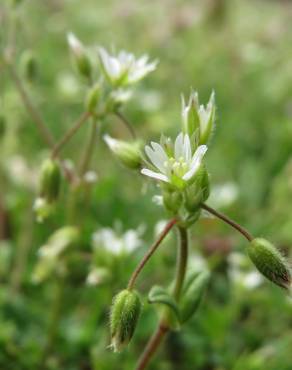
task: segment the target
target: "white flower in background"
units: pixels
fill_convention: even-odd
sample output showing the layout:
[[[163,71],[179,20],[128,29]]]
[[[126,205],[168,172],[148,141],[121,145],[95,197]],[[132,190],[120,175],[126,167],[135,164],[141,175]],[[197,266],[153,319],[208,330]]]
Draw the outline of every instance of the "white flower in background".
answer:
[[[229,270],[229,275],[234,284],[241,286],[248,290],[252,290],[256,288],[262,284],[263,280],[263,276],[259,272],[252,270],[252,271],[248,269],[249,264],[249,260],[246,256],[242,254],[237,252],[233,252],[228,256]]]
[[[150,146],[145,146],[145,152],[155,167],[159,172],[144,168],[141,172],[145,175],[164,182],[169,183],[180,189],[185,187],[188,182],[194,178],[201,165],[202,159],[207,150],[207,145],[200,145],[193,153],[189,136],[186,134],[180,133],[177,137],[173,148],[172,144],[168,139],[162,138],[162,142],[161,145],[152,141]]]
[[[182,99],[182,116],[183,132],[191,136],[198,131],[199,137],[199,144],[206,144],[209,139],[213,129],[215,121],[215,95],[214,90],[212,93],[206,107],[199,104],[199,97],[197,92],[192,91],[189,98],[188,104],[187,105],[183,96]]]
[[[114,230],[110,228],[103,228],[94,233],[92,237],[92,241],[94,249],[98,250],[99,249],[104,249],[113,254],[118,255],[124,253],[130,253],[142,245],[142,241],[140,238],[143,232],[142,227],[140,227],[136,230],[131,230],[133,229],[128,230],[123,234],[121,235]]]
[[[230,182],[226,182],[226,183],[218,185],[215,185],[212,189],[211,196],[210,194],[209,200],[209,204],[213,207],[218,208],[222,208],[231,206],[236,200],[238,198],[239,192],[238,186],[234,183]]]
[[[108,269],[103,267],[92,267],[88,275],[86,280],[86,284],[89,285],[94,286],[99,285],[105,282],[106,282],[110,275],[110,273]]]
[[[107,79],[114,85],[129,85],[134,83],[140,80],[155,69],[157,65],[157,61],[149,62],[149,57],[146,55],[136,59],[134,55],[125,51],[121,51],[115,56],[108,53],[104,48],[100,47],[98,50],[99,57],[102,69]]]

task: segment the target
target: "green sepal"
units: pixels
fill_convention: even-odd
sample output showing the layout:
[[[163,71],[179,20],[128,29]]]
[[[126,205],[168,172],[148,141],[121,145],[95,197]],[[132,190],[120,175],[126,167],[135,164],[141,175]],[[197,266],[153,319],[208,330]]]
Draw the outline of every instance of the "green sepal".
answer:
[[[207,286],[210,278],[210,273],[206,270],[202,271],[188,271],[186,279],[183,288],[181,296],[180,305],[180,320],[182,324],[189,320],[193,316],[197,310],[199,306]]]
[[[150,291],[148,295],[148,302],[151,304],[155,304],[159,305],[158,308],[159,312],[163,312],[163,314],[167,316],[168,325],[173,329],[177,330],[180,326],[180,314],[178,306],[176,302],[173,297],[169,294],[167,290],[160,286],[153,286]]]

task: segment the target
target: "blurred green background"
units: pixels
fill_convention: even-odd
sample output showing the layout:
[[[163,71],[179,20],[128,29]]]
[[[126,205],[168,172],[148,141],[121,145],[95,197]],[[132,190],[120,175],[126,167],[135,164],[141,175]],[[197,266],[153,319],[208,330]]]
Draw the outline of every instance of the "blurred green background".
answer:
[[[60,137],[84,109],[85,89],[72,66],[65,35],[71,30],[87,45],[99,45],[127,50],[137,55],[147,53],[160,61],[158,68],[139,85],[132,100],[125,106],[124,113],[133,124],[138,135],[145,141],[159,138],[162,132],[175,136],[180,129],[180,93],[188,95],[191,87],[199,91],[202,101],[206,103],[213,88],[216,92],[217,126],[206,160],[211,176],[212,194],[209,202],[244,225],[255,235],[269,237],[287,256],[291,256],[292,228],[291,198],[292,192],[292,3],[288,1],[256,0],[161,1],[66,0],[25,0],[12,11],[17,18],[15,64],[20,75],[22,54],[30,49],[37,58],[37,75],[33,82],[25,81],[26,87],[56,137]],[[156,223],[168,216],[150,200],[158,189],[140,176],[121,167],[110,154],[101,137],[104,131],[124,140],[129,137],[127,130],[113,117],[103,123],[91,167],[98,175],[98,180],[91,190],[89,201],[80,200],[77,217],[83,227],[81,248],[91,260],[73,259],[61,308],[60,321],[47,361],[47,369],[85,370],[132,369],[148,338],[156,325],[157,315],[144,298],[144,309],[137,331],[128,349],[119,355],[109,351],[108,312],[113,295],[124,287],[133,269],[154,237]],[[190,264],[201,264],[203,255],[213,270],[212,284],[198,313],[181,332],[171,334],[149,368],[163,370],[292,370],[292,301],[285,293],[260,278],[244,253],[245,240],[215,219],[202,219],[192,228]],[[36,194],[36,180],[42,160],[49,154],[25,109],[3,65],[1,65],[0,140],[0,370],[40,369],[39,360],[48,335],[58,280],[53,277],[40,284],[33,284],[32,274],[38,259],[37,251],[55,229],[63,225],[65,190],[56,215],[44,224],[36,224],[31,207]],[[144,226],[143,245],[130,254],[98,256],[91,258],[91,234],[102,227],[113,227],[119,221],[123,230]],[[152,284],[167,284],[172,277],[175,260],[175,237],[170,236],[144,271],[139,283],[145,298]],[[84,126],[63,151],[64,157],[77,162],[88,133]],[[5,48],[8,35],[8,19],[11,14],[10,1],[0,3],[1,51]],[[91,265],[105,269],[107,278],[94,285],[85,284]]]

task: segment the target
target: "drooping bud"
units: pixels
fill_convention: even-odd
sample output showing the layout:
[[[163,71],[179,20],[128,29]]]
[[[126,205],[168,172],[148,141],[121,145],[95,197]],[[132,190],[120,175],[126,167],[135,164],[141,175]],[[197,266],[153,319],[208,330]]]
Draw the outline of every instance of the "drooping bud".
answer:
[[[100,97],[101,91],[101,87],[99,84],[95,84],[88,92],[85,103],[86,109],[89,112],[94,113]]]
[[[38,72],[37,64],[36,59],[34,55],[30,50],[25,50],[21,57],[21,66],[24,76],[27,80],[31,82],[34,81],[37,76]]]
[[[287,262],[281,254],[270,242],[265,239],[261,238],[256,238],[250,242],[247,248],[247,252],[251,260],[260,272],[268,279],[277,285],[288,290],[291,285],[291,271]]]
[[[79,73],[83,76],[87,78],[91,78],[92,70],[90,60],[83,45],[80,41],[73,33],[69,33],[67,37],[68,42],[73,58],[75,64]]]
[[[40,197],[45,199],[49,204],[57,200],[60,191],[61,179],[61,172],[60,167],[57,161],[51,159],[47,159],[43,164],[41,170],[39,183],[39,187]]]
[[[126,289],[122,291],[114,298],[111,310],[110,317],[111,343],[112,348],[115,352],[119,352],[127,346],[131,339],[134,333],[140,314],[141,308],[141,304],[139,296],[136,292]]]
[[[141,165],[141,156],[140,143],[136,141],[131,143],[125,141],[119,140],[113,138],[108,135],[104,135],[104,139],[106,143],[115,156],[127,167],[131,169],[139,169]]]
[[[73,247],[78,241],[80,236],[80,232],[76,227],[72,226],[64,226],[53,233],[49,238],[46,244],[40,247],[38,254],[38,261],[34,269],[32,277],[33,282],[38,283],[42,282],[53,274],[58,273],[58,272],[62,266],[64,261],[63,257],[68,249]]]

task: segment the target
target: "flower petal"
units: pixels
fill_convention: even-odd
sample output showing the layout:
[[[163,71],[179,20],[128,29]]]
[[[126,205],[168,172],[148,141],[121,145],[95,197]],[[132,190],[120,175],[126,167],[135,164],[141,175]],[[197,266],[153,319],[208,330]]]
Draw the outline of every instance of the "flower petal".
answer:
[[[159,180],[166,182],[169,182],[169,179],[164,175],[160,173],[155,172],[145,168],[144,167],[141,171],[142,174],[153,178]]]
[[[183,156],[186,162],[188,163],[191,159],[192,152],[191,151],[191,145],[189,135],[186,134],[184,137],[184,145],[183,143],[184,150],[184,154]]]
[[[161,153],[158,152],[152,149],[150,146],[146,146],[145,149],[145,151],[147,155],[151,161],[160,171],[164,173],[165,171],[164,163],[165,161],[164,157],[161,156]],[[166,159],[167,161],[167,156]]]
[[[203,145],[199,146],[194,155],[191,162],[190,166],[190,170],[183,176],[183,180],[187,181],[191,179],[199,168],[201,164],[202,159],[207,150],[208,149],[206,145]]]
[[[183,156],[183,133],[180,133],[177,137],[175,141],[175,152],[174,150],[175,158],[176,160],[180,160],[178,159]]]

